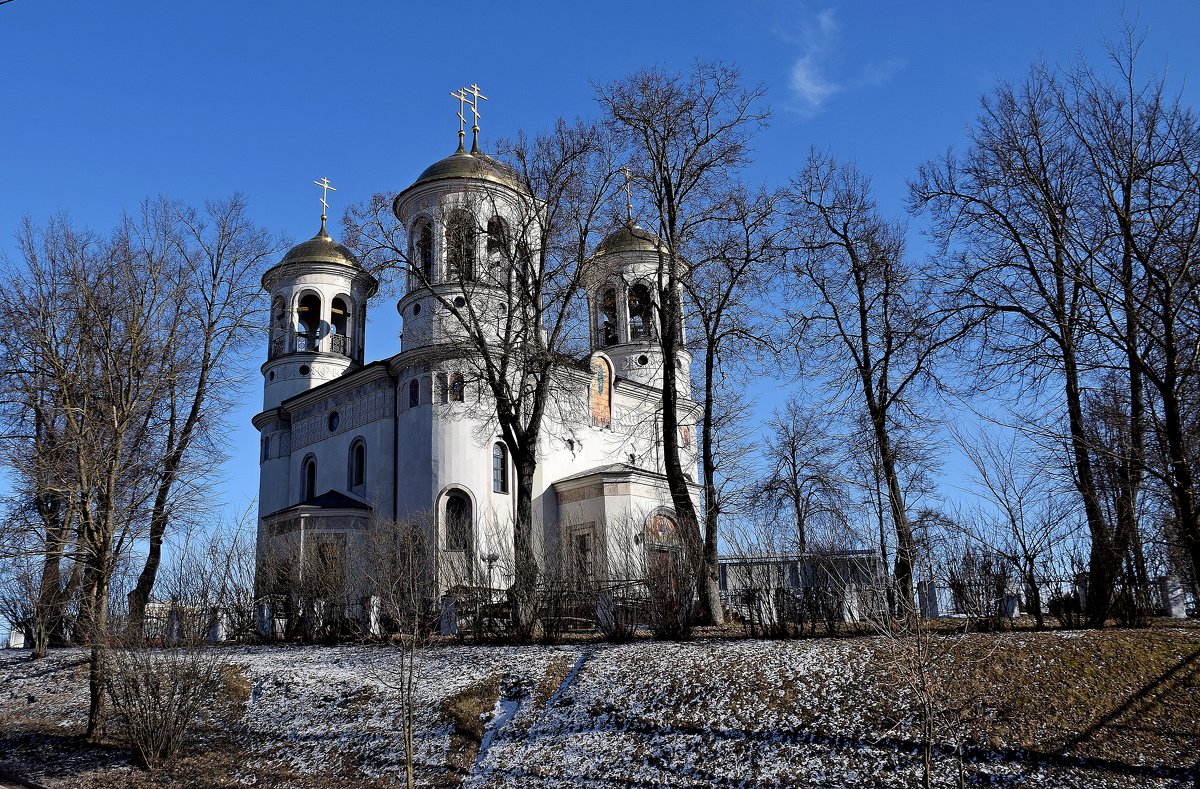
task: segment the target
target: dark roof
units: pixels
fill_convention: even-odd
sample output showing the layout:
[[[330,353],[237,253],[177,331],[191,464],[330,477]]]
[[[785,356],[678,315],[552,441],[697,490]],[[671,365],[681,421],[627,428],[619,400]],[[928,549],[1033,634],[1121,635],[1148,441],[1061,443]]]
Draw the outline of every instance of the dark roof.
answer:
[[[331,490],[301,502],[270,513],[269,517],[291,511],[296,511],[304,509],[337,509],[341,510],[350,509],[369,511],[372,507],[364,502],[336,491]]]
[[[663,478],[665,479],[662,474],[625,463],[616,463],[595,468],[554,481],[553,485],[597,475],[607,474],[608,475],[619,474],[638,473]]]

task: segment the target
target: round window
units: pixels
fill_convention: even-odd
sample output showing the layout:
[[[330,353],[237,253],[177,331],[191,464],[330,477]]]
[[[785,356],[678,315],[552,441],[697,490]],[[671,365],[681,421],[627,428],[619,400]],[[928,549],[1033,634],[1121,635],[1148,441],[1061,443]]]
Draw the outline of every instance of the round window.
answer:
[[[422,308],[420,302],[413,305],[411,312],[414,317],[420,314]]]
[[[328,427],[331,432],[336,430],[340,422],[340,414],[336,411],[332,411],[328,417]]]
[[[454,306],[458,308],[463,308],[466,304],[466,299],[462,296],[457,296],[454,300]]]
[[[647,355],[641,355],[637,357],[637,363],[641,366],[645,366],[648,364],[649,360]]]
[[[300,375],[305,376],[309,374],[310,370],[309,366],[305,365],[301,365],[299,368]]]

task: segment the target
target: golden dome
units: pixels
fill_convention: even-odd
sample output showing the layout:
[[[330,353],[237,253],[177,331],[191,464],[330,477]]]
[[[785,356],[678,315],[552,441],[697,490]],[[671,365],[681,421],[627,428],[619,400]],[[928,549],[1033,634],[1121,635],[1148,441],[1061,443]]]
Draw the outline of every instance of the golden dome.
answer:
[[[428,166],[408,189],[427,182],[445,179],[460,178],[492,181],[519,190],[517,175],[511,168],[499,161],[482,153],[471,153],[464,150],[460,150]]]
[[[351,251],[344,246],[336,242],[327,234],[323,227],[314,237],[291,248],[281,260],[280,265],[298,262],[308,262],[312,261],[341,263],[352,266],[358,267],[359,263]]]
[[[597,248],[596,254],[613,254],[621,252],[629,252],[646,251],[650,252],[667,251],[658,236],[630,221],[603,239]]]

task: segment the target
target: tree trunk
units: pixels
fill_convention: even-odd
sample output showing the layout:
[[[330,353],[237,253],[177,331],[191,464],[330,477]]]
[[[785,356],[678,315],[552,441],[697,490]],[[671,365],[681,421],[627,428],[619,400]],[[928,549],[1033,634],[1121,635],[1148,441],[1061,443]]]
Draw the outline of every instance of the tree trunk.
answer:
[[[536,616],[536,587],[538,575],[538,564],[533,538],[533,519],[532,496],[536,461],[531,452],[514,452],[510,446],[516,469],[516,516],[513,536],[515,571],[515,578],[510,594],[512,620],[515,640],[526,643],[532,640]]]
[[[681,306],[673,274],[668,274],[667,288],[659,291],[666,307],[660,310],[660,344],[663,355],[662,421],[663,460],[667,481],[686,554],[685,561],[690,580],[702,585],[705,572],[704,542],[701,537],[697,513],[689,491],[687,479],[682,468],[679,447],[678,397],[678,369],[680,338],[679,333]],[[674,258],[668,257],[664,264],[672,267],[676,265]],[[702,603],[707,604],[709,599],[705,595]]]
[[[703,621],[715,626],[725,625],[723,604],[720,595],[718,549],[720,506],[716,477],[716,461],[713,450],[714,413],[712,399],[715,393],[715,359],[711,351],[705,355],[705,395],[700,435],[702,439],[702,468],[705,506],[703,555],[698,582],[698,590],[701,601],[701,614]]]
[[[91,610],[90,632],[91,644],[89,666],[89,710],[85,735],[88,740],[95,743],[103,739],[105,727],[105,696],[104,683],[107,671],[107,633],[108,623],[107,610],[108,580],[102,572],[101,577],[93,587],[93,595],[90,606]]]
[[[1085,516],[1091,539],[1089,560],[1086,619],[1089,627],[1102,627],[1111,611],[1113,590],[1120,557],[1114,550],[1112,538],[1099,504],[1084,425],[1084,419],[1073,344],[1068,340],[1061,344],[1064,360],[1064,381],[1076,487],[1083,501]]]

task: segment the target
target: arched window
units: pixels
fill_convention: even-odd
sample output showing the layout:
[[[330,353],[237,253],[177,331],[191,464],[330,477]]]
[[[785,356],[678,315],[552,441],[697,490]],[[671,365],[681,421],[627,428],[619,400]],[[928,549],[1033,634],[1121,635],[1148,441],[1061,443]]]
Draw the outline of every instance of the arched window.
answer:
[[[488,222],[487,230],[486,249],[488,257],[493,263],[504,262],[509,253],[509,233],[507,224],[503,218],[494,215]]]
[[[331,319],[330,323],[332,331],[331,342],[331,351],[346,356],[352,355],[348,334],[348,328],[350,324],[350,308],[346,297],[339,296],[334,298],[331,304]]]
[[[409,407],[417,407],[420,403],[420,388],[418,379],[415,378],[410,381],[408,389],[408,403]]]
[[[463,402],[465,386],[462,374],[456,372],[449,375],[449,400],[452,402]]]
[[[317,465],[314,457],[308,456],[304,461],[303,465],[302,482],[301,501],[306,501],[316,497],[316,475]]]
[[[274,358],[284,352],[284,345],[286,334],[286,309],[284,300],[281,295],[276,295],[272,302],[269,357]]]
[[[309,292],[303,295],[300,300],[297,309],[297,325],[296,351],[317,351],[321,321],[321,299],[317,294]]]
[[[470,500],[462,491],[451,491],[447,497],[445,507],[445,549],[449,551],[465,551],[471,543],[472,509]]]
[[[446,257],[448,278],[464,282],[474,281],[475,277],[476,249],[476,230],[473,216],[469,211],[458,209],[450,213],[446,229]]]
[[[643,284],[637,284],[629,291],[628,304],[630,327],[629,335],[631,340],[644,339],[653,336],[652,323],[653,319],[652,304],[648,288]]]
[[[616,293],[614,289],[610,288],[602,292],[597,319],[598,328],[602,348],[617,344],[620,340],[617,325],[617,308]]]
[[[268,435],[263,437],[262,446],[262,461],[266,461],[270,459],[270,436]]]
[[[348,487],[352,490],[363,487],[365,483],[365,467],[366,457],[364,441],[360,438],[355,440],[351,446],[349,454],[349,483]]]
[[[499,442],[494,445],[492,459],[493,488],[494,492],[501,493],[509,493],[507,449],[504,444]]]
[[[358,311],[358,323],[355,338],[354,346],[355,350],[354,355],[355,359],[361,363],[363,361],[364,349],[365,327],[366,318],[365,317],[366,309],[365,305]]]
[[[420,275],[422,282],[416,284],[427,284],[432,282],[433,270],[433,236],[431,223],[427,220],[422,220],[414,230],[415,246],[414,246],[416,269]]]

